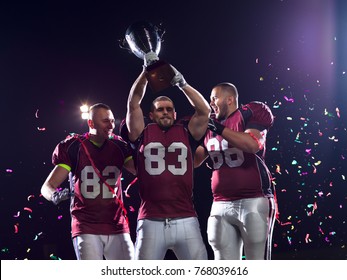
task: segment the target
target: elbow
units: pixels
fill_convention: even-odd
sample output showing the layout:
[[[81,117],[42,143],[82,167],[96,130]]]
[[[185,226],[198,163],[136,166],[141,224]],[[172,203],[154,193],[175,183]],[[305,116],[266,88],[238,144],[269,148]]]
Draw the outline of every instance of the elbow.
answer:
[[[51,200],[51,196],[48,195],[47,188],[44,186],[42,186],[41,189],[41,193],[44,198],[49,201]]]
[[[245,143],[244,148],[243,146],[243,151],[248,152],[246,153],[257,154],[255,153],[259,152],[260,148],[258,144],[256,143]]]
[[[210,116],[212,111],[210,107],[209,106],[206,112],[208,116],[209,118]]]
[[[258,148],[260,147],[254,147],[256,148],[253,147],[251,148],[250,149],[250,153],[254,154],[258,153],[260,149]]]
[[[41,194],[45,197],[45,195],[47,191],[46,192],[47,188],[45,185],[45,184],[41,186],[41,191],[40,189]]]
[[[41,193],[42,195],[46,200],[51,201],[52,199],[52,195],[53,191],[51,190],[50,189],[46,184],[43,184],[41,188]]]
[[[261,137],[259,138],[256,136],[250,131],[246,133],[250,136],[250,141],[246,140],[248,141],[245,143],[247,146],[248,151],[249,149],[249,153],[253,153],[254,154],[258,152],[264,148],[264,145],[265,139]]]
[[[201,163],[200,161],[200,163],[195,160],[194,161],[194,168],[196,168],[200,167]]]
[[[211,112],[211,108],[209,106],[205,106],[199,110],[197,110],[198,115],[203,116],[207,118],[207,120],[208,122],[208,118],[210,117]]]
[[[204,114],[205,113],[209,118],[210,116],[212,111],[210,106],[207,104],[207,106],[205,106]]]

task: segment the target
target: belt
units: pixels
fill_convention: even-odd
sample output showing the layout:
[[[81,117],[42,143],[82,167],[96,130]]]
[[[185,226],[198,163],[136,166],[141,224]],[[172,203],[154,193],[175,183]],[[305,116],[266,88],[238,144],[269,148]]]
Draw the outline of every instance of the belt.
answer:
[[[182,219],[186,218],[190,218],[188,217],[177,217],[173,218],[143,218],[145,219],[153,221],[166,222],[174,220]]]
[[[163,223],[165,227],[166,228],[170,228],[171,226],[171,221],[180,220],[178,219],[183,219],[183,217],[177,217],[175,218],[148,218],[147,220]]]

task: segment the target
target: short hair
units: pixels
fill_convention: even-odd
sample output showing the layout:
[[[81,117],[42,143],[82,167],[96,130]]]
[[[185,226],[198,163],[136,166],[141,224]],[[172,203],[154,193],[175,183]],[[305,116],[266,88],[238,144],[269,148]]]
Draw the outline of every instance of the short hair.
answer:
[[[89,119],[92,119],[92,116],[95,111],[99,109],[103,109],[110,110],[112,109],[107,105],[103,103],[97,103],[93,105],[89,108]]]
[[[237,101],[238,97],[238,91],[235,85],[231,83],[227,82],[224,82],[217,84],[214,88],[218,87],[222,88],[222,89],[236,98]]]
[[[160,96],[156,98],[152,101],[150,109],[151,112],[155,112],[154,111],[156,107],[155,108],[155,103],[159,101],[168,101],[172,103],[173,105],[174,110],[175,108],[173,101],[168,97],[166,96]]]

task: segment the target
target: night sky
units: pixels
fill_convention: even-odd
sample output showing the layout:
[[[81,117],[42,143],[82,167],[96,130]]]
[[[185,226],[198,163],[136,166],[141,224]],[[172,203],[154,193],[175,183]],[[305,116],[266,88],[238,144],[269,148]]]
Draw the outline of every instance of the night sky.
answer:
[[[189,84],[198,89],[208,101],[211,89],[218,82],[232,82],[238,87],[242,105],[254,100],[267,103],[275,116],[275,124],[268,134],[266,161],[274,179],[280,215],[275,225],[273,241],[273,259],[347,259],[347,181],[347,136],[347,2],[323,0],[279,0],[251,1],[237,0],[198,1],[28,1],[24,2],[4,1],[0,4],[0,77],[1,115],[3,134],[1,142],[0,171],[0,259],[75,259],[70,236],[70,221],[68,203],[63,203],[57,207],[40,196],[40,188],[52,168],[51,157],[54,147],[71,132],[80,133],[87,131],[87,124],[81,119],[79,108],[84,103],[91,105],[100,101],[110,105],[118,122],[126,115],[126,102],[131,85],[141,71],[143,62],[133,54],[119,47],[119,40],[123,39],[128,26],[141,19],[163,26],[165,32],[159,57],[174,65],[184,76]],[[204,165],[196,170],[194,196],[203,235],[206,242],[206,223],[211,203],[211,196],[209,183],[210,169]],[[193,110],[184,96],[176,87],[161,92],[174,100],[179,117],[192,114]],[[134,239],[138,205],[137,187],[135,183],[125,201],[129,214]],[[148,89],[143,104],[144,113],[148,113],[150,101],[156,96]],[[127,186],[134,177],[124,171],[123,187]],[[208,245],[209,259],[214,258]],[[167,258],[174,258],[168,253]]]

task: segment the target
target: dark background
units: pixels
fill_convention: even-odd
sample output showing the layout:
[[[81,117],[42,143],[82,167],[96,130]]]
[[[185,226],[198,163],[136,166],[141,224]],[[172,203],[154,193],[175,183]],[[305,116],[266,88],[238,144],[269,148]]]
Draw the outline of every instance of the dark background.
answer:
[[[2,131],[0,161],[0,231],[1,259],[75,259],[70,238],[70,222],[68,202],[57,207],[40,197],[40,188],[52,168],[51,155],[56,144],[71,132],[81,133],[87,131],[87,125],[80,117],[79,107],[84,103],[104,102],[111,106],[118,121],[125,117],[127,96],[132,83],[141,71],[142,60],[118,46],[118,40],[123,39],[127,26],[139,20],[148,20],[157,25],[162,24],[166,31],[159,56],[175,66],[192,86],[196,87],[209,101],[210,90],[217,83],[225,81],[232,82],[238,87],[241,104],[256,100],[268,103],[276,118],[274,126],[268,135],[266,160],[276,185],[280,216],[275,225],[273,243],[273,259],[347,259],[346,206],[347,193],[346,134],[347,48],[347,2],[322,0],[280,0],[252,1],[248,0],[188,1],[171,1],[12,1],[3,1],[0,5],[0,90]],[[209,180],[210,171],[205,165],[196,170],[195,200],[203,234],[206,239],[206,223],[211,203]],[[179,118],[192,113],[192,109],[183,95],[176,87],[162,92],[174,99]],[[135,183],[125,201],[128,208],[134,237],[138,200]],[[144,112],[148,112],[149,102],[156,96],[148,90],[143,103]],[[124,172],[124,187],[132,180],[132,176]],[[210,258],[213,254],[207,244]],[[169,252],[166,258],[174,258]]]

